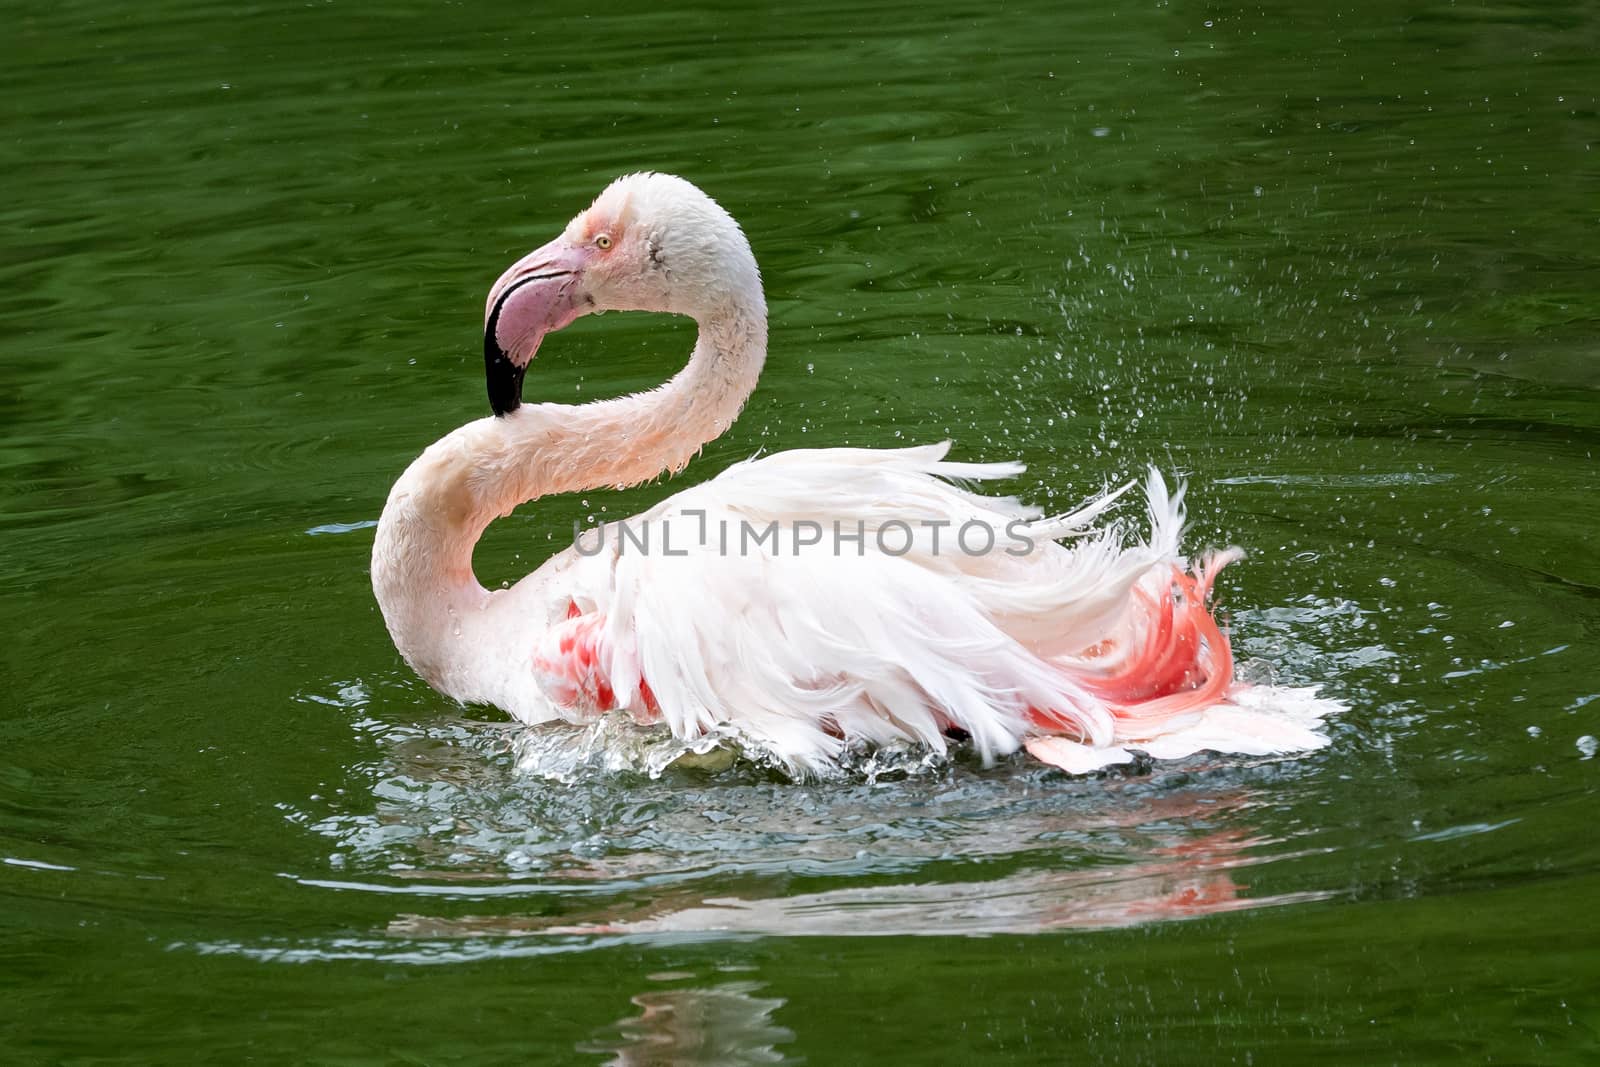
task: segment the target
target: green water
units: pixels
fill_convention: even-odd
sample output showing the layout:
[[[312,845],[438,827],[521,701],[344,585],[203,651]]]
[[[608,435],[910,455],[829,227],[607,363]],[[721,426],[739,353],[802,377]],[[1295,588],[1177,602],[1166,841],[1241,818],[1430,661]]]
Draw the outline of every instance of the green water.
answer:
[[[0,751],[0,1040],[7,1062],[632,1063],[1590,1063],[1600,1056],[1600,839],[1595,834],[1599,735],[1600,145],[1594,5],[1428,2],[1218,6],[1177,1],[1129,6],[637,7],[552,16],[513,5],[12,4],[1,49],[0,595],[5,621]],[[1026,458],[1017,491],[1059,507],[1152,461],[1191,478],[1195,541],[1248,547],[1221,590],[1249,675],[1316,686],[1348,703],[1326,750],[1298,760],[1197,759],[1093,779],[970,763],[796,786],[755,769],[584,776],[568,786],[516,769],[522,738],[493,710],[456,708],[413,679],[390,646],[367,584],[371,529],[391,480],[428,441],[485,410],[478,336],[486,286],[619,173],[643,167],[684,173],[740,217],[764,266],[773,312],[770,370],[741,420],[690,468],[690,482],[760,449],[954,439],[960,459]],[[681,322],[612,315],[549,339],[529,380],[529,397],[580,400],[647,386],[678,367],[692,336]],[[540,503],[490,531],[479,572],[514,579],[567,540],[575,517],[628,515],[682,482]]]

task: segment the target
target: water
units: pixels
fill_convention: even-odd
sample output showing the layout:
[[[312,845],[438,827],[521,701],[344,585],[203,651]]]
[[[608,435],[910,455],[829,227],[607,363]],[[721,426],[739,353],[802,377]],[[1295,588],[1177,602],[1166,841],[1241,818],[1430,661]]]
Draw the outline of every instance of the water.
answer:
[[[0,1042],[12,1062],[170,1061],[772,1063],[1591,1062],[1600,1052],[1594,924],[1600,564],[1592,553],[1600,431],[1600,169],[1593,10],[1549,4],[1217,8],[1177,1],[1136,9],[908,5],[879,12],[617,8],[558,16],[508,8],[28,4],[7,19],[0,355],[5,712],[0,717]],[[764,266],[774,316],[770,368],[742,419],[689,469],[690,482],[760,449],[955,439],[960,459],[1025,458],[1024,495],[1062,506],[1152,460],[1191,477],[1195,542],[1248,547],[1221,591],[1247,671],[1347,701],[1329,748],[1294,761],[1202,758],[1074,780],[1020,761],[991,769],[883,752],[841,782],[796,785],[752,762],[549,776],[550,753],[487,709],[455,708],[409,676],[390,647],[366,582],[371,523],[393,478],[425,443],[484,409],[478,347],[482,294],[506,264],[550,235],[612,175],[645,166],[685,173],[740,217]],[[529,397],[581,400],[650,385],[675,369],[691,339],[684,324],[612,315],[552,338],[529,377]],[[575,518],[626,516],[676,488],[674,483],[544,502],[494,527],[479,557],[485,579],[516,578],[565,541]]]

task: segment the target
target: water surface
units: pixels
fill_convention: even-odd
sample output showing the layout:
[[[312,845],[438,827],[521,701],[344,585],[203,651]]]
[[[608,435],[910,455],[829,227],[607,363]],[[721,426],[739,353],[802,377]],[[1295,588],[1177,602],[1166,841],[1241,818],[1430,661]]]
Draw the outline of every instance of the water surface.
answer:
[[[0,1044],[16,1062],[176,1061],[770,1063],[1591,1062],[1600,1052],[1596,938],[1600,565],[1593,550],[1600,418],[1600,125],[1592,72],[1600,25],[1589,7],[1539,3],[1216,7],[1177,1],[1132,10],[1050,4],[770,10],[625,4],[562,16],[474,6],[23,5],[7,21],[0,309],[0,594],[7,623],[0,725]],[[840,783],[794,784],[754,764],[549,777],[541,748],[489,709],[455,707],[412,678],[389,645],[366,580],[371,528],[391,480],[428,441],[485,410],[478,349],[482,294],[508,262],[549,237],[614,175],[646,167],[684,173],[740,217],[762,262],[773,312],[770,368],[741,420],[676,482],[541,502],[493,528],[478,558],[485,580],[515,579],[568,539],[574,519],[622,517],[759,449],[953,440],[960,459],[1026,459],[1015,491],[1060,508],[1152,461],[1190,478],[1194,544],[1241,544],[1252,554],[1225,574],[1221,599],[1252,677],[1319,686],[1348,705],[1326,750],[1293,760],[1199,758],[1076,780],[1036,767],[880,753]],[[542,347],[528,395],[578,401],[652,385],[682,362],[690,328],[648,316],[579,323]]]

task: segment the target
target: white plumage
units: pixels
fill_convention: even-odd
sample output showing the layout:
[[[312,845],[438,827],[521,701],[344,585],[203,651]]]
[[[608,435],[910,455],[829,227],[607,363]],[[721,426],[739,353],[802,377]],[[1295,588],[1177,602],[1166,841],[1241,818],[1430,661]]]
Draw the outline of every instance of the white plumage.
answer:
[[[1231,654],[1204,601],[1224,555],[1187,574],[1179,554],[1183,488],[1173,495],[1155,470],[1147,480],[1148,534],[1136,535],[1105,515],[1124,490],[1105,492],[1069,515],[1044,518],[1012,498],[982,495],[963,486],[1018,474],[1020,465],[949,462],[947,444],[893,450],[825,449],[787,452],[739,464],[626,522],[596,530],[508,591],[485,591],[471,575],[471,548],[490,519],[542,494],[633,483],[681,465],[730,423],[753,386],[765,353],[765,307],[749,247],[728,215],[682,179],[642,174],[616,182],[555,241],[517,263],[490,292],[486,345],[491,395],[502,415],[466,425],[430,448],[397,482],[378,527],[373,582],[396,645],[431,684],[460,699],[494,703],[526,722],[584,721],[618,708],[685,739],[733,730],[801,775],[825,773],[849,745],[909,740],[943,752],[950,736],[966,736],[987,761],[1020,748],[1075,773],[1129,759],[1134,747],[1164,758],[1206,749],[1257,754],[1311,749],[1325,742],[1315,727],[1337,706],[1301,690],[1249,688],[1233,681]],[[500,374],[519,378],[543,335],[586,310],[610,307],[680,311],[700,320],[700,339],[686,369],[657,391],[578,407],[521,405]]]

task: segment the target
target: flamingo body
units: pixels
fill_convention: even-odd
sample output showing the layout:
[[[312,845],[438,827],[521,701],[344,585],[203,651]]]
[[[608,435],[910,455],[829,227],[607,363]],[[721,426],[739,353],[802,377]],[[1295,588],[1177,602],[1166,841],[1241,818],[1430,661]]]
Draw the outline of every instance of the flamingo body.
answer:
[[[951,735],[968,737],[987,762],[1025,746],[1038,759],[1077,773],[1133,758],[1135,749],[1170,758],[1205,749],[1256,754],[1312,749],[1326,742],[1317,726],[1337,706],[1304,690],[1249,687],[1234,680],[1232,652],[1207,603],[1216,572],[1237,553],[1212,555],[1191,571],[1180,555],[1183,500],[1152,469],[1145,486],[1149,533],[1139,537],[1105,515],[1126,487],[1099,495],[1071,514],[1046,518],[1015,500],[963,487],[1018,474],[1021,465],[951,463],[946,444],[892,450],[802,449],[741,463],[629,520],[598,529],[508,590],[485,591],[471,574],[471,549],[489,520],[538,495],[638,482],[681,465],[734,419],[765,359],[765,307],[753,258],[733,219],[687,182],[659,174],[619,179],[555,241],[511,267],[489,294],[485,350],[494,417],[468,424],[430,447],[397,482],[381,519],[373,559],[374,586],[396,645],[428,682],[456,699],[496,704],[524,722],[581,721],[619,710],[688,739],[731,728],[800,775],[824,774],[851,744],[912,741],[943,752]],[[576,407],[520,404],[521,376],[543,336],[584,312],[615,307],[690,313],[701,327],[688,367],[658,391]],[[984,551],[971,551],[955,532],[975,533]]]

